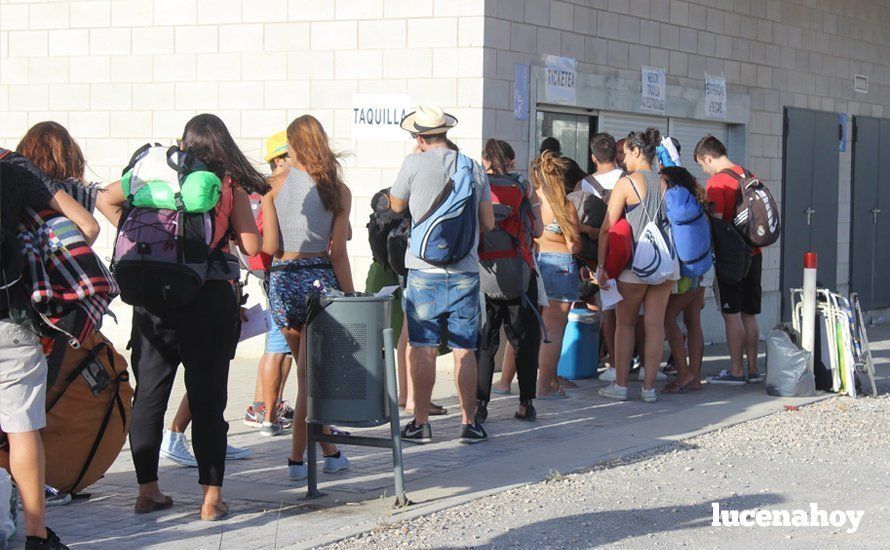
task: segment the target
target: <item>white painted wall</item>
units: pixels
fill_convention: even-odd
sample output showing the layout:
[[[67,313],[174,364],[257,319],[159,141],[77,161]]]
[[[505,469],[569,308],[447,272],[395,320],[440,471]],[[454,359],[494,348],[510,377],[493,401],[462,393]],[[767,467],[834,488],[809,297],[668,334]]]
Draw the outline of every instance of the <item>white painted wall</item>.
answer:
[[[13,149],[30,125],[50,118],[65,125],[82,147],[88,162],[87,179],[112,183],[134,150],[149,140],[172,144],[191,115],[212,111],[224,120],[246,154],[261,164],[263,138],[286,127],[291,119],[308,112],[320,119],[338,149],[347,153],[345,177],[354,195],[352,222],[356,236],[349,246],[356,283],[361,289],[371,260],[365,231],[371,195],[392,182],[404,156],[412,147],[410,140],[387,142],[351,140],[352,96],[353,92],[410,93],[414,102],[438,103],[461,120],[451,137],[474,157],[481,150],[482,108],[482,61],[483,0],[127,0],[22,1],[0,0],[0,144]],[[105,331],[120,345],[127,340],[131,309],[118,300],[113,307],[120,324],[106,323]],[[114,233],[105,224],[97,248],[101,255],[109,257]],[[241,345],[239,354],[250,355],[261,353],[262,337]],[[257,300],[262,293],[255,287],[250,293]]]

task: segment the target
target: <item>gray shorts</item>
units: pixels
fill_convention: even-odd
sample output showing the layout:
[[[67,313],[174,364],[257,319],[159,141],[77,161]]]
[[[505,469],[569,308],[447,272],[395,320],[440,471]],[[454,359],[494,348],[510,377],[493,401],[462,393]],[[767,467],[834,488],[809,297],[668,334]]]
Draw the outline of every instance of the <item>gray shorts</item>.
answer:
[[[7,319],[0,319],[0,428],[7,433],[20,433],[43,429],[46,424],[45,402],[47,377],[47,367],[39,337],[27,329]]]

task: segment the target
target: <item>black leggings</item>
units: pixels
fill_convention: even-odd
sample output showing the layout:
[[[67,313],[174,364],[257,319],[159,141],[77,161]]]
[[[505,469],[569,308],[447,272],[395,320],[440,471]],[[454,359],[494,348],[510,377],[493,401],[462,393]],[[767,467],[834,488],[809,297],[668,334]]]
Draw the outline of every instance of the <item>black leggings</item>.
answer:
[[[502,324],[507,338],[515,353],[516,367],[520,390],[520,401],[535,399],[539,350],[541,343],[541,333],[538,313],[532,308],[537,308],[537,284],[534,272],[530,279],[530,284],[526,294],[528,300],[520,298],[511,301],[486,298],[486,323],[484,327],[477,358],[477,399],[484,402],[490,401],[491,388],[495,365],[495,357],[498,352],[500,341],[500,332]]]
[[[135,307],[131,337],[132,356],[131,360],[137,384],[135,394],[129,437],[138,483],[143,484],[158,481],[158,465],[165,415],[178,364],[185,366],[185,382],[192,419],[192,442],[199,469],[199,484],[221,486],[224,475],[228,424],[224,418],[227,396],[227,380],[230,361],[234,355],[239,325],[239,310],[233,285],[225,281],[207,281],[195,301],[186,307],[152,312],[140,307]]]

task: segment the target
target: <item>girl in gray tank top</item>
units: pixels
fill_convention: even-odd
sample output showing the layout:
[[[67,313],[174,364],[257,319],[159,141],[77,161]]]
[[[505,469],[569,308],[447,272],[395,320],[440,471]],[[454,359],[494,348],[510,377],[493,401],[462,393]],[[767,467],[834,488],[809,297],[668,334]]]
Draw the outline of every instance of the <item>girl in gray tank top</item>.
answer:
[[[308,173],[291,167],[283,185],[274,200],[279,226],[279,249],[284,252],[313,253],[327,252],[330,241],[334,214],[324,208],[316,185]]]
[[[618,277],[618,281],[607,281],[604,266],[609,247],[610,229],[619,222],[623,214],[631,228],[635,242],[639,239],[650,219],[656,220],[660,213],[662,191],[660,176],[652,170],[656,149],[661,140],[659,131],[653,127],[643,132],[632,132],[626,139],[624,146],[626,169],[632,173],[630,177],[620,179],[610,196],[606,219],[601,227],[597,279],[604,289],[616,285],[622,298],[615,306],[616,329],[615,338],[615,382],[599,390],[599,395],[608,399],[628,400],[627,382],[634,342],[634,328],[637,323],[641,305],[645,306],[644,311],[646,332],[644,346],[644,368],[645,378],[641,395],[642,401],[653,402],[657,400],[655,385],[663,349],[665,313],[673,282],[669,280],[657,285],[646,284],[629,269],[624,269]]]

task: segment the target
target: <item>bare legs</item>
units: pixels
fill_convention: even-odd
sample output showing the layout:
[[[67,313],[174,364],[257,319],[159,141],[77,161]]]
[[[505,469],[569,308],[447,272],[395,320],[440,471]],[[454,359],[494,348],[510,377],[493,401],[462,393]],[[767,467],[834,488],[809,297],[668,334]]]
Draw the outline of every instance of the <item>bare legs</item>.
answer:
[[[277,421],[277,405],[282,399],[282,395],[284,384],[289,373],[291,365],[291,359],[287,354],[269,353],[265,353],[260,363],[260,374],[262,381],[262,400],[265,405],[265,413],[264,420],[267,422],[273,422]]]
[[[674,281],[666,281],[660,285],[646,285],[627,283],[618,281],[618,289],[624,299],[616,305],[616,385],[626,387],[634,348],[635,334],[640,304],[644,303],[645,309],[643,320],[645,333],[644,358],[645,379],[643,385],[644,390],[654,388],[663,350],[665,329],[664,320],[668,300]]]
[[[704,349],[704,342],[701,324],[701,310],[704,298],[704,289],[700,288],[682,294],[670,295],[665,316],[665,332],[671,351],[677,371],[676,386],[697,385],[700,381],[700,374]],[[687,340],[684,344],[683,335],[677,322],[677,318],[682,312],[687,331]],[[687,345],[688,347],[688,362],[687,359]]]
[[[11,472],[19,489],[25,518],[27,535],[46,538],[45,519],[45,456],[41,436],[38,430],[18,433],[8,433]]]
[[[293,354],[297,359],[297,378],[298,390],[295,408],[292,438],[292,448],[290,460],[302,463],[307,444],[307,427],[306,423],[307,413],[306,374],[306,351],[302,341],[302,329],[282,328],[283,333]],[[326,443],[320,443],[324,456],[334,455],[338,452],[336,446]],[[326,433],[329,428],[325,427]]]
[[[748,361],[748,370],[750,374],[758,374],[757,360],[759,333],[759,323],[756,315],[750,315],[742,313],[741,316],[741,321],[745,331],[745,349]]]
[[[563,338],[567,321],[567,317],[572,304],[564,302],[551,301],[549,306],[542,311],[542,318],[551,343],[546,343],[542,341],[539,354],[539,371],[537,393],[539,398],[551,395],[562,390],[558,387],[557,376],[557,367],[561,351]]]
[[[435,381],[435,375],[437,348],[411,346],[409,350],[409,362],[413,387],[415,422],[417,426],[428,423],[432,392]],[[473,424],[476,409],[477,369],[475,352],[471,350],[453,349],[452,353],[454,360],[454,378],[460,401],[462,420],[462,424]]]

